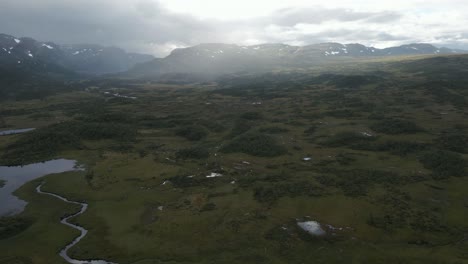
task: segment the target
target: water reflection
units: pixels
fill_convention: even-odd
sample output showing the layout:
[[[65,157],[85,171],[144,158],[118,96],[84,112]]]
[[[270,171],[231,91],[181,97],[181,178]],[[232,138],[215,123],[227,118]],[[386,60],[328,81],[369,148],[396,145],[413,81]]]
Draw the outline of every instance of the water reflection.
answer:
[[[68,171],[77,170],[76,166],[76,160],[58,159],[40,163],[33,164],[22,166],[9,167],[5,166],[0,166],[0,180],[5,180],[5,185],[0,190],[0,216],[10,216],[22,212],[27,203],[13,195],[13,192],[23,185],[27,182],[46,175],[55,173],[59,173]]]

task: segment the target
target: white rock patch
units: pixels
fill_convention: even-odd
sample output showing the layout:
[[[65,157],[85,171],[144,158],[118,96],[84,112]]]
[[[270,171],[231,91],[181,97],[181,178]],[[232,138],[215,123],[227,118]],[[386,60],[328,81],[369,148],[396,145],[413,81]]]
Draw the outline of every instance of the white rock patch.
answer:
[[[298,222],[297,225],[302,229],[308,233],[315,236],[322,236],[326,234],[325,230],[323,230],[319,222],[314,221],[307,221],[305,222]]]
[[[211,174],[206,176],[206,178],[211,178],[222,177],[223,175],[219,173],[211,173]]]

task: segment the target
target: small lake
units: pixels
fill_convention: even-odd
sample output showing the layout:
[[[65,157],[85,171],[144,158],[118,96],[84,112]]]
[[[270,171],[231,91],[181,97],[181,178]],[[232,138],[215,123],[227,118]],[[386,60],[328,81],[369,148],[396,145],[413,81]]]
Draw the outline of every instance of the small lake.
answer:
[[[45,162],[32,164],[23,166],[10,167],[4,166],[0,166],[0,180],[6,181],[4,186],[0,188],[0,216],[8,216],[17,214],[23,211],[27,203],[13,195],[13,192],[26,183],[37,178],[50,174],[59,173],[69,171],[78,170],[75,160],[59,159]]]
[[[25,129],[16,129],[12,130],[0,131],[0,136],[11,135],[15,134],[19,134],[29,132],[35,130],[35,128],[27,128]]]

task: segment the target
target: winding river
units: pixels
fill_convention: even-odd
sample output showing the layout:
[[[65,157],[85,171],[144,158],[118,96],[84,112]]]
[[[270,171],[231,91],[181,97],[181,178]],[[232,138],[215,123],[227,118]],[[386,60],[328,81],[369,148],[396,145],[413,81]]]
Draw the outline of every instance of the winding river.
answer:
[[[77,244],[81,240],[85,237],[88,232],[85,228],[68,222],[68,220],[84,213],[88,209],[88,204],[69,200],[59,195],[53,193],[47,192],[42,191],[41,188],[44,183],[41,183],[35,190],[40,194],[48,195],[59,199],[67,203],[81,205],[80,211],[72,215],[66,217],[61,220],[61,223],[68,226],[80,231],[80,235],[76,238],[69,244],[65,248],[60,251],[59,255],[69,263],[74,264],[115,264],[117,263],[110,262],[103,260],[80,260],[72,259],[68,254],[68,250]]]
[[[12,216],[21,213],[26,206],[27,202],[20,199],[12,193],[26,183],[30,181],[50,174],[71,171],[82,170],[82,168],[76,166],[76,160],[57,159],[44,162],[20,166],[6,167],[8,166],[0,166],[0,180],[4,181],[4,186],[0,188],[0,217],[5,216]],[[41,191],[42,183],[36,189],[37,193],[54,197],[70,204],[76,204],[81,206],[80,211],[72,215],[66,217],[61,220],[61,223],[75,229],[80,231],[80,235],[62,249],[59,254],[63,259],[72,264],[115,264],[115,263],[102,260],[76,260],[68,256],[68,251],[85,237],[88,231],[82,227],[73,224],[67,221],[83,213],[88,209],[88,204],[79,202],[71,201],[59,195],[52,193]]]

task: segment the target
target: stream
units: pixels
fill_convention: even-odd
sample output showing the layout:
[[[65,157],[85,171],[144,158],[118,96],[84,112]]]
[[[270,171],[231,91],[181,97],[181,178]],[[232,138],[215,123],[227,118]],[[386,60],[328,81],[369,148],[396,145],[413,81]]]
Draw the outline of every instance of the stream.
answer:
[[[17,129],[2,131],[0,131],[0,136],[12,135],[16,134],[20,134],[28,132],[35,130],[35,128],[27,128],[25,129]]]
[[[51,196],[59,199],[67,203],[81,205],[80,211],[72,215],[68,216],[59,221],[63,224],[80,231],[80,235],[64,248],[60,251],[59,255],[69,263],[74,264],[115,264],[117,263],[110,262],[103,260],[79,260],[73,259],[68,256],[68,250],[74,246],[84,238],[88,232],[85,228],[68,222],[68,220],[84,213],[88,209],[88,204],[69,200],[59,195],[52,193],[42,191],[41,188],[44,183],[41,183],[36,189],[37,193]]]

